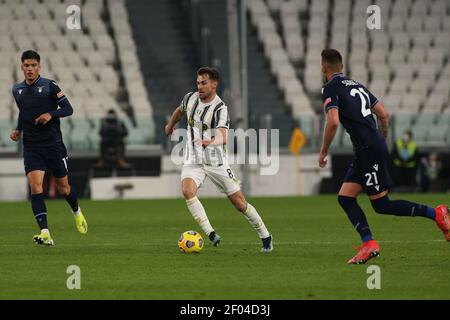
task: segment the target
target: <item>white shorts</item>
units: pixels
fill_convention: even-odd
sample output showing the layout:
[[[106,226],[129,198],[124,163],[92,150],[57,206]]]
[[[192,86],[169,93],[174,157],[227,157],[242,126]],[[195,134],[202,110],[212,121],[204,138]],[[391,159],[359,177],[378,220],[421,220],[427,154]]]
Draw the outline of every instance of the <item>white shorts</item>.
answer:
[[[240,182],[235,176],[229,165],[225,165],[219,166],[195,165],[183,165],[182,169],[181,178],[182,182],[185,178],[189,178],[193,179],[199,189],[201,187],[206,177],[209,177],[212,182],[216,185],[221,192],[229,196],[235,193],[240,190]]]

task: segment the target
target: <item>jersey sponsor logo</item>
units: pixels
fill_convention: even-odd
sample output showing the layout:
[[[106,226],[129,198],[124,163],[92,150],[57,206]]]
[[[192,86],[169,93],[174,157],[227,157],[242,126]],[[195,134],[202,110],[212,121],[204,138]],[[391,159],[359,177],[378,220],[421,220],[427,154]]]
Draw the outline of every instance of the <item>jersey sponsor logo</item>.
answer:
[[[208,125],[201,122],[195,120],[191,118],[189,121],[189,125],[192,127],[195,127],[200,130],[205,131],[209,129]]]
[[[64,92],[62,91],[61,91],[57,94],[57,98],[61,98],[65,96]]]

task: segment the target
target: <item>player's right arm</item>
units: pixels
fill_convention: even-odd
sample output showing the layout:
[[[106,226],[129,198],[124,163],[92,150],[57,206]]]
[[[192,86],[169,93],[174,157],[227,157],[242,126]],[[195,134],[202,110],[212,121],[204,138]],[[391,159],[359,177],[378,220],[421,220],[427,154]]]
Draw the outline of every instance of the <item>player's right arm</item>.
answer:
[[[168,136],[172,134],[174,130],[176,124],[181,120],[185,113],[182,109],[182,107],[180,106],[175,109],[175,110],[172,114],[168,123],[165,127],[165,134]]]
[[[172,134],[174,130],[175,126],[183,117],[186,113],[187,109],[187,105],[189,101],[189,100],[193,94],[191,91],[190,93],[186,94],[182,101],[181,102],[180,106],[178,106],[172,114],[168,123],[165,127],[165,134],[168,136]]]
[[[327,157],[329,148],[334,138],[338,128],[339,124],[339,114],[337,108],[331,108],[327,113],[327,117],[323,135],[323,141],[319,156],[319,165],[322,169],[326,166],[327,162],[326,157]]]
[[[379,125],[379,129],[382,135],[383,135],[386,139],[388,135],[389,121],[390,117],[384,106],[379,102],[378,101],[372,109],[372,111],[377,117]]]
[[[327,157],[329,148],[334,138],[339,125],[339,99],[333,88],[325,86],[322,93],[323,105],[324,109],[326,113],[326,123],[324,129],[322,146],[320,150],[318,162],[320,167],[323,168],[326,166],[327,162],[326,157]]]
[[[10,135],[10,139],[16,142],[20,140],[21,134],[23,127],[22,119],[19,110],[17,125],[16,129],[12,131]],[[12,90],[12,93],[14,97],[14,99],[16,98],[14,92],[14,87]]]
[[[21,117],[19,112],[17,125],[16,129],[11,132],[10,137],[13,141],[17,142],[20,138],[23,126]]]

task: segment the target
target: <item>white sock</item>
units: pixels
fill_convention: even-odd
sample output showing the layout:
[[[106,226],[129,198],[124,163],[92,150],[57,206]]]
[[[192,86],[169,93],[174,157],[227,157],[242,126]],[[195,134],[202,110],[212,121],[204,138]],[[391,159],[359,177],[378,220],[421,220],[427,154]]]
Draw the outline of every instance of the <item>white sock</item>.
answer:
[[[251,204],[247,203],[247,209],[244,215],[249,222],[256,231],[261,239],[266,238],[270,236],[270,234],[260,216],[256,210]]]
[[[196,196],[194,198],[187,200],[186,199],[187,206],[189,210],[193,217],[197,222],[205,233],[208,235],[212,232],[214,231],[210,223],[203,206]]]
[[[41,233],[45,233],[50,234],[48,229],[41,229]]]
[[[80,214],[81,210],[79,206],[78,205],[78,210],[72,213],[76,216],[78,216]]]

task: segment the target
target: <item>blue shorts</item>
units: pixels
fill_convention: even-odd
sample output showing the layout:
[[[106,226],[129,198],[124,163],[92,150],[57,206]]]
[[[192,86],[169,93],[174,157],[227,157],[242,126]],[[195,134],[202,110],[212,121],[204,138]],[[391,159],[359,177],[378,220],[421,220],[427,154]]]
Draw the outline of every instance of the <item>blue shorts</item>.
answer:
[[[390,159],[387,146],[384,140],[369,146],[355,152],[355,156],[344,178],[344,182],[353,182],[364,186],[366,193],[370,196],[375,195],[390,189],[393,185],[393,183],[389,173],[389,163]]]
[[[32,171],[39,170],[44,171],[49,170],[55,178],[61,178],[67,176],[68,172],[67,163],[68,159],[67,152],[65,145],[61,142],[52,146],[46,147],[23,147],[23,154],[25,170],[26,175]]]

